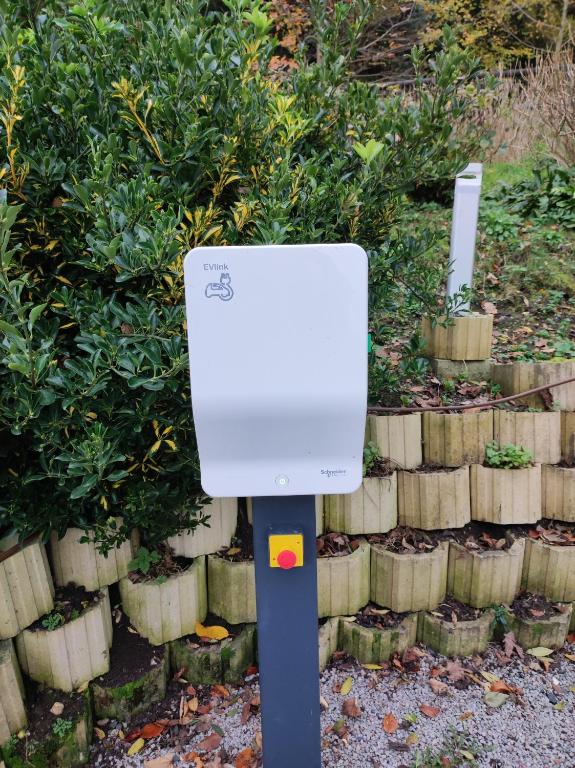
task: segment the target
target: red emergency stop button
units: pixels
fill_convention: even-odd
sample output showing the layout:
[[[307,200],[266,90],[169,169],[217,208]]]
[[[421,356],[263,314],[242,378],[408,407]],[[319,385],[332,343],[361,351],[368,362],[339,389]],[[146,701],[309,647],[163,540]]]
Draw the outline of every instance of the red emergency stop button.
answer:
[[[303,536],[301,533],[279,534],[274,534],[269,535],[269,565],[273,568],[279,568],[287,570],[303,566]]]
[[[295,567],[297,561],[297,557],[295,552],[291,550],[282,550],[277,556],[277,562],[280,568],[285,569],[290,569]]]

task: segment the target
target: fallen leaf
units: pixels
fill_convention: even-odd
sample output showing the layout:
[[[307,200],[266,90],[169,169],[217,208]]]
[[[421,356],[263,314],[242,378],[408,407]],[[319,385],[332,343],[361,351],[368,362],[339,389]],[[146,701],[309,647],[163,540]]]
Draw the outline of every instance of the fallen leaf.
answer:
[[[447,693],[450,687],[445,683],[435,678],[429,679],[429,685],[433,692],[439,695],[443,695]]]
[[[106,736],[105,732],[100,728],[98,727],[94,727],[94,732],[97,737],[100,741],[104,740]]]
[[[342,707],[342,713],[348,717],[357,718],[361,717],[361,709],[358,703],[356,698],[351,698],[344,701]]]
[[[241,751],[237,757],[235,763],[235,768],[249,768],[252,766],[254,755],[253,750],[249,747]]]
[[[409,745],[404,742],[393,741],[389,741],[388,744],[390,748],[400,752],[405,752],[409,751]]]
[[[566,658],[571,661],[575,662],[575,654],[565,654],[565,658]]]
[[[221,626],[216,625],[207,627],[198,622],[195,625],[195,632],[199,637],[217,641],[220,641],[229,637],[229,633],[227,629]]]
[[[544,647],[533,647],[535,648],[527,649],[527,653],[538,658],[546,657],[552,654],[554,650]]]
[[[342,684],[340,690],[341,695],[343,696],[347,696],[351,690],[351,689],[353,685],[353,680],[351,676],[348,676]]]
[[[466,711],[462,713],[458,716],[458,720],[464,721],[469,719],[475,715],[472,711]]]
[[[155,722],[144,725],[140,732],[140,736],[145,739],[151,739],[156,737],[162,734],[166,727],[156,722]]]
[[[368,664],[364,664],[361,666],[365,669],[370,670],[381,670],[385,668],[382,665],[369,663]]]
[[[194,763],[195,768],[204,768],[205,764],[198,754],[194,750],[182,756],[181,760],[182,759],[184,763]]]
[[[128,756],[132,756],[138,753],[145,745],[145,740],[142,738],[137,738],[134,742],[130,747],[127,752]]]
[[[336,721],[332,727],[333,732],[342,740],[346,739],[349,732],[349,729],[344,720],[340,719],[340,720]]]
[[[50,710],[51,714],[52,714],[58,717],[59,716],[63,713],[64,709],[64,705],[60,702],[55,702],[51,708]]]
[[[495,708],[499,707],[508,701],[508,697],[505,693],[489,691],[485,693],[483,699],[485,704],[490,707]]]
[[[392,734],[396,732],[399,726],[398,722],[396,718],[392,713],[387,713],[383,720],[383,727],[384,731],[388,734]]]
[[[396,732],[399,727],[396,716],[389,712],[383,719],[383,730],[387,733],[391,734]]]
[[[558,711],[562,711],[565,709],[566,703],[565,701],[563,701],[556,703],[553,707],[554,709]]]
[[[199,750],[209,752],[214,750],[221,744],[222,737],[216,733],[212,733],[196,745],[196,748]]]
[[[144,761],[144,768],[168,768],[172,766],[175,753],[171,753],[149,760]]]
[[[428,705],[420,705],[419,708],[422,713],[428,717],[431,718],[437,717],[440,714],[441,710],[440,708]]]
[[[480,673],[484,679],[488,681],[489,683],[493,683],[499,681],[499,679],[495,674],[485,671],[481,671]]]
[[[508,684],[501,680],[497,680],[490,684],[490,692],[506,693],[508,694],[514,692],[515,690],[514,688],[509,686]]]
[[[230,695],[228,690],[225,686],[217,684],[212,686],[212,691],[215,695],[220,696],[224,698],[228,698]]]
[[[481,306],[485,313],[489,315],[496,315],[498,312],[497,307],[492,302],[486,301],[482,301]]]
[[[459,754],[467,760],[473,762],[475,761],[475,756],[470,751],[466,750],[459,750]]]
[[[406,744],[410,745],[408,746],[413,746],[418,743],[419,739],[419,737],[414,733],[407,735],[406,742]]]

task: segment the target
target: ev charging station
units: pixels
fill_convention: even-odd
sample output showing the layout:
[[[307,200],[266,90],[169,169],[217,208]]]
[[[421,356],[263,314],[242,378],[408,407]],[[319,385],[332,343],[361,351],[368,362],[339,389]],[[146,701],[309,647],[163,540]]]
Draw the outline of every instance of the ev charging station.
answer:
[[[253,521],[264,768],[321,767],[317,584],[314,495],[351,493],[361,485],[364,435],[367,404],[367,301],[368,269],[366,252],[355,244],[200,247],[187,253],[184,268],[193,414],[199,451],[202,489],[211,496],[253,496]]]

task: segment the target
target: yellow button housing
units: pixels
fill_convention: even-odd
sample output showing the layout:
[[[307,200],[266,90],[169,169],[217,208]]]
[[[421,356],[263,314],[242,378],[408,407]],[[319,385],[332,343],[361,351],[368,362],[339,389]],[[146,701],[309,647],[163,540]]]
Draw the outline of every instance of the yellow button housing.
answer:
[[[281,567],[278,562],[278,555],[285,550],[292,551],[295,555],[295,562],[293,567],[299,567],[303,566],[303,534],[288,534],[276,535],[274,534],[269,536],[269,549],[270,567],[275,568]]]

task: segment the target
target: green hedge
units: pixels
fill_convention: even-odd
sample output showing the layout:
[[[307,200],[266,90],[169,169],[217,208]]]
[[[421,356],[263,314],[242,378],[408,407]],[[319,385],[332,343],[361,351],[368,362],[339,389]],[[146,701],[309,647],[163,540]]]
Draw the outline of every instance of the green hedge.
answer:
[[[192,523],[204,499],[198,481],[198,461],[191,416],[183,299],[182,259],[189,248],[209,244],[356,241],[367,249],[370,259],[372,328],[378,338],[381,313],[409,314],[426,302],[433,306],[443,271],[428,259],[427,246],[396,226],[405,203],[403,192],[417,180],[429,182],[454,174],[478,148],[481,137],[473,128],[453,130],[477,105],[478,89],[470,85],[479,65],[458,49],[447,32],[442,51],[429,64],[416,49],[412,58],[421,75],[408,106],[398,94],[382,101],[376,88],[348,79],[347,63],[366,18],[367,2],[339,3],[319,20],[309,46],[290,75],[281,77],[270,65],[276,45],[264,5],[254,0],[226,0],[217,12],[204,0],[179,2],[136,0],[29,3],[4,0],[1,34],[0,118],[1,176],[9,204],[0,211],[1,264],[0,275],[0,527],[14,526],[23,534],[65,529],[70,523],[93,529],[104,539],[107,517],[121,513],[127,526],[138,524],[151,544]],[[390,370],[372,356],[372,390],[376,393]],[[422,79],[431,65],[436,84],[429,90]]]

